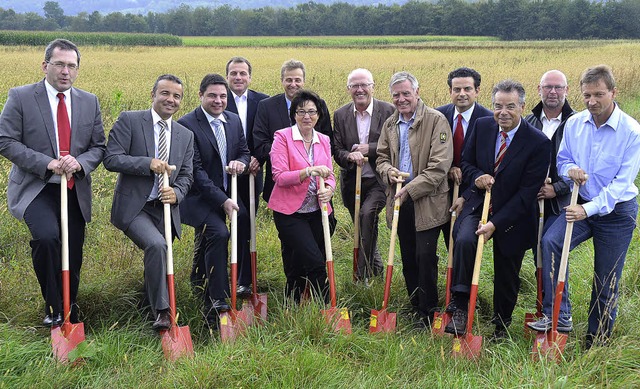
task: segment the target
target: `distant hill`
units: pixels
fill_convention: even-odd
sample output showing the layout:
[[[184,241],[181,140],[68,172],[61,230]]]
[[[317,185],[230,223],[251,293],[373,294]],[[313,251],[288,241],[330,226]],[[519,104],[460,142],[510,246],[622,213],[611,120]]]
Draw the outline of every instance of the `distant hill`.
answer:
[[[76,15],[80,12],[91,13],[95,11],[105,14],[115,12],[139,14],[147,14],[148,12],[163,13],[168,10],[176,8],[182,3],[194,8],[202,6],[207,7],[218,7],[224,5],[246,9],[252,9],[266,7],[277,7],[288,8],[308,2],[301,0],[247,0],[243,1],[233,0],[216,0],[212,1],[192,0],[185,0],[180,2],[167,0],[90,0],[58,0],[57,2],[64,11],[65,15]],[[0,0],[0,8],[13,10],[18,13],[34,12],[43,15],[43,6],[45,2],[41,0]],[[362,0],[342,1],[352,5],[374,6],[381,5],[404,4],[409,0],[382,0],[378,1]],[[329,4],[340,2],[335,0],[315,0],[314,3]]]

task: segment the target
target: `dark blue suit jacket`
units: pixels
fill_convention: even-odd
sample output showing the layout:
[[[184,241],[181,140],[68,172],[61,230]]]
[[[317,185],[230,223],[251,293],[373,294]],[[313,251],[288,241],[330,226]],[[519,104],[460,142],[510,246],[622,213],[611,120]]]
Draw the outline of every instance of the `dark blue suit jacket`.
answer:
[[[461,164],[463,179],[468,188],[461,194],[465,200],[464,206],[458,218],[460,221],[473,212],[481,212],[485,192],[477,188],[474,183],[475,179],[484,174],[491,174],[496,179],[491,189],[493,214],[488,218],[496,227],[494,234],[494,245],[499,245],[502,252],[507,255],[513,255],[532,247],[536,240],[537,194],[546,177],[550,159],[549,151],[550,141],[545,135],[521,118],[519,128],[505,154],[498,170],[494,175],[494,168],[496,141],[499,131],[498,125],[492,117],[479,118],[468,134]]]
[[[493,112],[476,102],[469,123],[466,135],[464,138],[463,147],[464,151],[464,146],[472,128],[478,118],[482,117],[493,116]],[[444,114],[452,130],[451,134],[453,137],[454,124],[455,104],[448,104],[435,108],[439,111]]]
[[[180,118],[178,122],[194,133],[194,145],[193,170],[194,182],[189,192],[180,205],[181,218],[183,223],[196,227],[201,225],[208,214],[213,210],[220,210],[222,205],[229,197],[224,190],[223,183],[224,166],[222,166],[216,139],[210,124],[200,106],[193,111]],[[239,116],[225,110],[223,114],[227,122],[224,124],[227,146],[227,161],[238,160],[248,165],[250,156]],[[232,182],[229,176],[228,185]]]

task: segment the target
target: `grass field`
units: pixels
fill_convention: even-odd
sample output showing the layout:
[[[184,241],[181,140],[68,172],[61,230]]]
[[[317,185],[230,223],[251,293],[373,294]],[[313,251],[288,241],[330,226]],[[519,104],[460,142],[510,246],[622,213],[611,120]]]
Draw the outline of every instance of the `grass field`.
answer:
[[[534,268],[530,253],[525,259],[522,274],[523,284],[510,333],[510,341],[484,344],[484,356],[476,362],[449,359],[450,342],[413,329],[406,313],[409,305],[399,263],[394,274],[390,307],[399,313],[399,332],[393,335],[369,336],[367,329],[370,309],[381,307],[382,283],[376,282],[369,288],[351,284],[351,222],[337,195],[336,207],[339,224],[332,240],[337,269],[339,305],[350,308],[354,335],[345,336],[326,331],[317,304],[294,309],[285,305],[283,295],[284,282],[277,235],[266,206],[262,202],[258,222],[259,287],[269,293],[269,322],[263,327],[253,328],[233,345],[221,345],[217,333],[209,331],[199,311],[200,305],[189,289],[188,280],[194,230],[185,227],[183,239],[174,243],[180,323],[191,327],[196,357],[170,364],[164,360],[159,340],[150,328],[148,312],[140,307],[142,296],[142,253],[119,231],[108,223],[115,176],[100,167],[94,174],[94,220],[88,227],[79,300],[87,333],[86,363],[78,367],[58,366],[52,358],[49,331],[40,327],[42,300],[30,261],[29,234],[25,225],[8,215],[4,189],[0,194],[0,388],[47,387],[127,387],[154,388],[177,387],[351,387],[360,388],[383,387],[623,387],[640,387],[640,245],[638,232],[634,235],[621,285],[619,315],[611,346],[583,351],[593,254],[591,244],[584,244],[570,255],[575,330],[570,337],[563,362],[558,365],[530,361],[531,340],[524,336],[521,323],[524,313],[534,308],[535,294]],[[620,106],[635,117],[640,119],[640,72],[635,64],[640,42],[580,42],[536,42],[510,47],[472,42],[460,47],[390,48],[381,49],[218,47],[153,48],[145,47],[82,47],[82,65],[76,86],[98,94],[107,132],[121,110],[150,108],[150,88],[157,75],[170,71],[183,79],[187,87],[180,116],[198,106],[197,88],[204,73],[223,72],[226,61],[233,55],[247,56],[254,66],[252,88],[270,94],[280,93],[279,70],[282,62],[292,57],[302,60],[307,67],[307,86],[325,98],[331,112],[350,100],[345,87],[347,74],[355,67],[371,69],[377,82],[376,97],[389,101],[387,82],[394,72],[407,69],[418,77],[422,99],[432,107],[449,102],[445,76],[458,66],[472,66],[483,75],[480,103],[489,107],[491,85],[504,78],[521,80],[529,93],[527,110],[537,103],[535,88],[542,72],[554,68],[565,71],[570,81],[569,99],[574,108],[582,109],[577,83],[580,73],[588,66],[604,63],[611,65],[618,80]],[[8,88],[41,80],[42,47],[0,47],[3,76],[0,80],[0,104],[5,101]],[[487,337],[491,334],[492,266],[490,243],[483,259],[476,331]],[[381,253],[387,253],[389,234],[383,223],[379,240]],[[5,188],[10,164],[0,160],[0,188]],[[445,251],[441,243],[441,298],[444,294]]]

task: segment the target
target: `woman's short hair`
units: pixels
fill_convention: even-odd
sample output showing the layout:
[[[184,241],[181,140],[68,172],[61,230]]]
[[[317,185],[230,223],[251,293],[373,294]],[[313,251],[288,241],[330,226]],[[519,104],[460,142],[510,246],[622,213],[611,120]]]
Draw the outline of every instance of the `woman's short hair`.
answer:
[[[291,102],[290,111],[290,119],[292,123],[295,123],[296,111],[303,106],[305,102],[310,101],[314,103],[318,112],[318,121],[322,118],[321,100],[319,96],[314,92],[309,90],[301,89],[296,92]]]

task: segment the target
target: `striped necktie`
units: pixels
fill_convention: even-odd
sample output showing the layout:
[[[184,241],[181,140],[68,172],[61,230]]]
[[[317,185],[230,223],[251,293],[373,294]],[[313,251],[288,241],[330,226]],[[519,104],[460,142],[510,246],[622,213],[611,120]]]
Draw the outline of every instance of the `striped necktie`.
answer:
[[[158,159],[164,161],[168,161],[168,153],[169,155],[167,144],[167,137],[166,133],[168,128],[167,123],[163,120],[161,120],[157,123],[160,127],[158,146]],[[156,174],[157,183],[158,187],[158,195],[160,196],[163,185],[163,174]]]
[[[494,165],[494,174],[496,173],[503,159],[506,152],[507,146],[507,142],[506,142],[508,135],[505,131],[500,131],[501,138],[500,141],[500,145],[499,149]]]
[[[225,191],[227,188],[227,175],[224,171],[227,164],[227,157],[226,138],[222,121],[219,119],[213,119],[211,122],[213,128],[217,143],[221,161],[223,170],[223,184]]]

